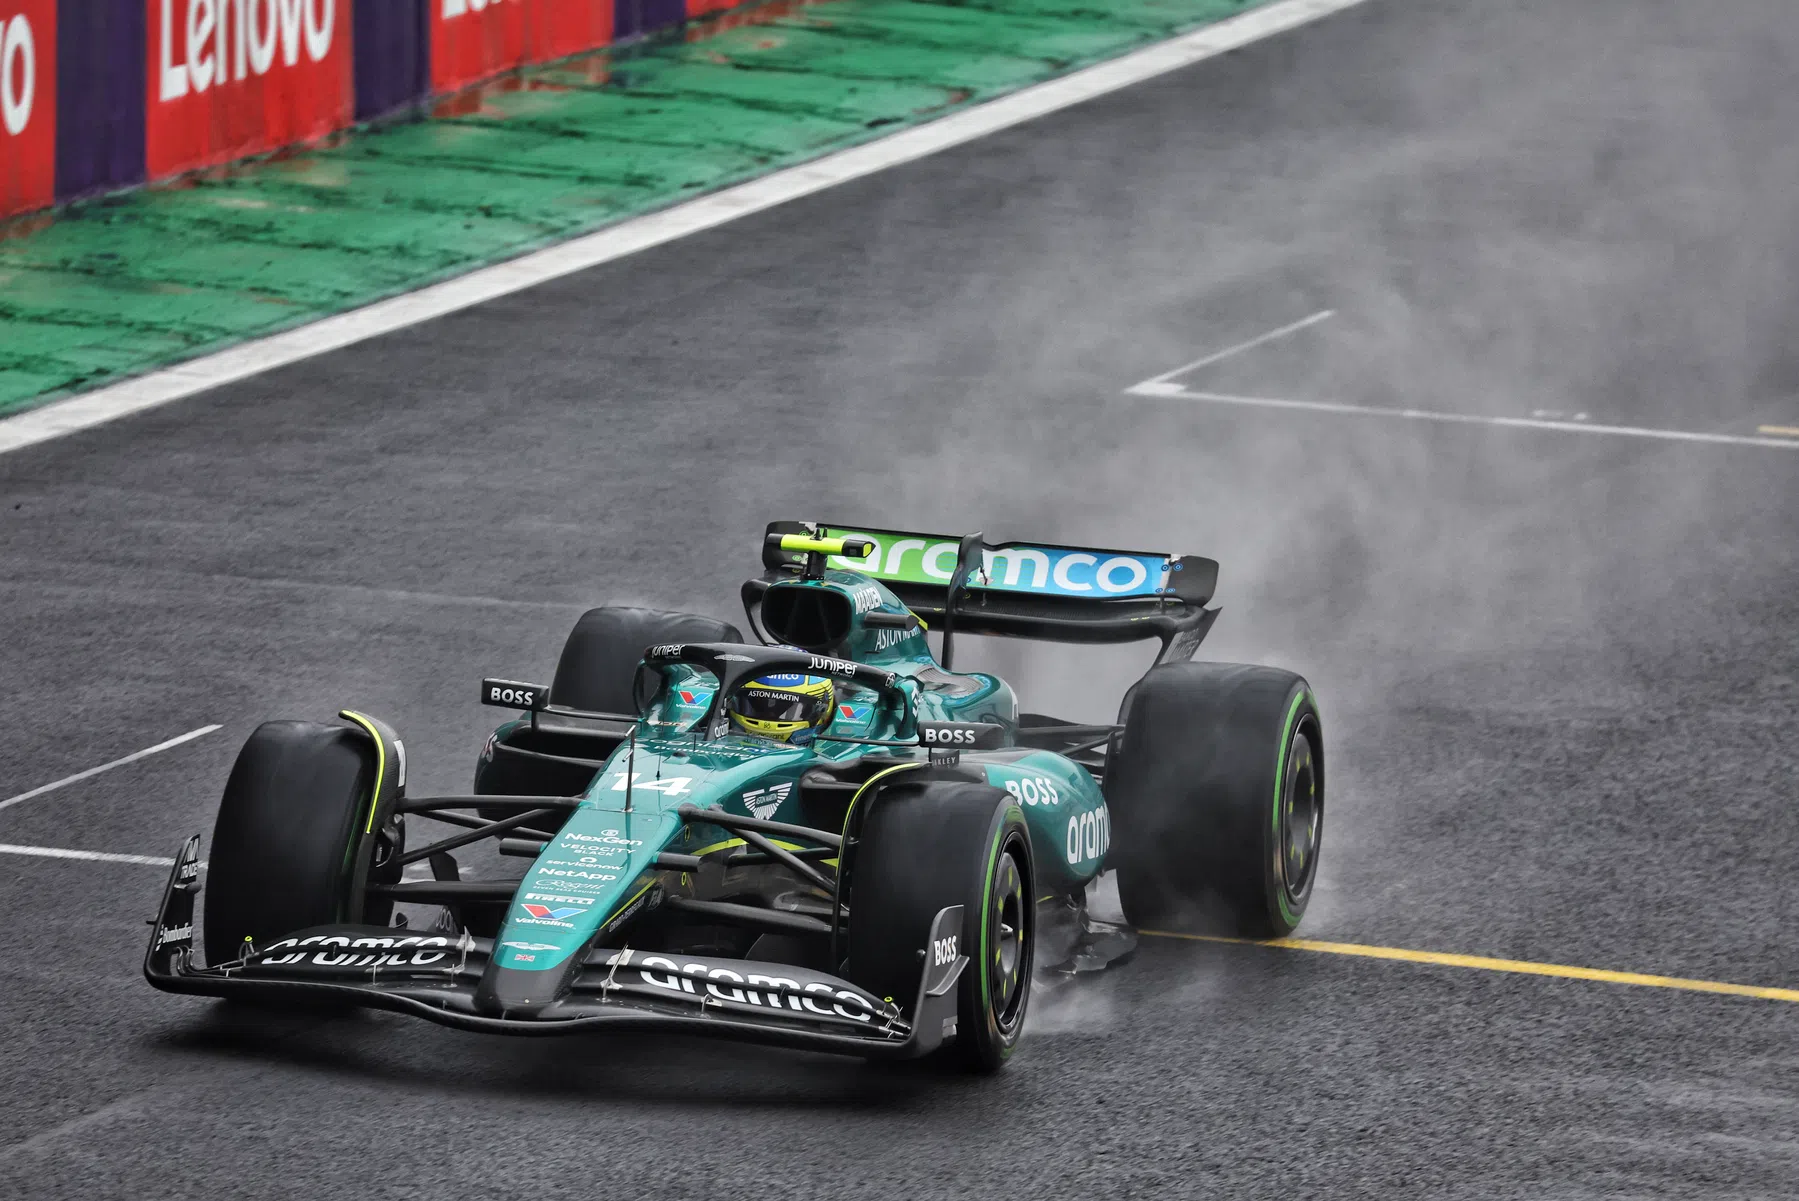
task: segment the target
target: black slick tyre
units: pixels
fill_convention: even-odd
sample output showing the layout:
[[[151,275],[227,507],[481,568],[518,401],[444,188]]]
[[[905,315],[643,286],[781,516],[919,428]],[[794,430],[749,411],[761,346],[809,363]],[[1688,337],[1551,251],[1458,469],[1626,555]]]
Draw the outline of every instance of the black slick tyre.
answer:
[[[1251,937],[1279,937],[1291,933],[1303,917],[1315,880],[1323,829],[1324,765],[1320,717],[1310,687],[1302,677],[1276,668],[1201,662],[1154,667],[1132,690],[1127,700],[1122,732],[1109,758],[1106,787],[1114,838],[1106,866],[1115,868],[1125,918],[1139,928],[1185,927]]]
[[[945,906],[964,906],[959,951],[970,959],[958,983],[957,1037],[942,1053],[965,1071],[994,1073],[1014,1054],[1022,1034],[1030,994],[1035,922],[1031,845],[1022,810],[1006,792],[983,783],[949,780],[893,783],[862,803],[872,806],[863,821],[850,879],[847,979],[908,1009],[916,997],[933,919]]]
[[[648,647],[669,643],[742,642],[740,631],[728,622],[693,614],[608,605],[586,611],[566,638],[550,690],[550,700],[557,705],[599,712],[630,714],[636,710],[632,690],[638,664]],[[473,790],[476,795],[576,795],[585,791],[594,776],[594,769],[576,763],[484,757],[477,762]],[[540,739],[514,740],[521,749],[592,758],[592,751],[579,737],[583,723],[570,719],[546,718],[542,724],[547,733]],[[480,812],[491,821],[508,815],[507,811],[491,808]],[[554,832],[560,824],[534,828]],[[557,735],[559,721],[565,733]]]
[[[348,919],[354,857],[366,823],[376,769],[374,751],[366,735],[352,728],[297,721],[272,721],[259,726],[246,741],[228,778],[213,833],[202,906],[206,960],[215,965],[241,957],[248,941],[259,947],[301,929]],[[370,906],[361,921],[385,925],[392,915],[391,902]]]
[[[589,610],[581,616],[565,642],[549,693],[554,704],[580,709],[627,714],[634,711],[632,685],[638,665],[648,647],[664,644],[743,641],[738,628],[726,622],[698,615],[633,607],[607,606]]]

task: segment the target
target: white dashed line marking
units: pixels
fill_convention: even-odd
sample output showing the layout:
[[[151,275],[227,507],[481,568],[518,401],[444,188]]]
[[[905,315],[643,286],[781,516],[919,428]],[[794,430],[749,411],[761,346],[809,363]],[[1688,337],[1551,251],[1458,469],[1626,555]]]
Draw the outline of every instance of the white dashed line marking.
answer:
[[[6,844],[0,844],[0,854],[5,854],[49,858],[112,862],[161,867],[173,867],[174,858],[114,853],[86,851],[60,848]]]
[[[222,728],[218,723],[202,727],[96,767],[85,770],[22,793],[0,802],[0,811],[52,791],[176,747]]]
[[[1505,428],[1615,436],[1718,445],[1749,446],[1799,450],[1799,440],[1603,424],[1587,422],[1470,414],[1282,398],[1249,396],[1183,389],[1180,385],[1151,380],[1126,390],[1131,395],[1226,405],[1280,409]]]

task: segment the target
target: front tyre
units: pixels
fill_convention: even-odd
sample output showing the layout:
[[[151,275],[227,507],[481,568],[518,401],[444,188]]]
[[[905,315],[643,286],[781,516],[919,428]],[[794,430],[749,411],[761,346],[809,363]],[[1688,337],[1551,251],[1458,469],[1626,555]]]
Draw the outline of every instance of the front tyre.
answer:
[[[1107,866],[1115,867],[1124,916],[1137,928],[1180,925],[1251,937],[1282,937],[1297,928],[1313,891],[1323,831],[1324,783],[1321,721],[1311,689],[1302,677],[1276,668],[1214,663],[1180,663],[1153,668],[1132,690],[1106,782],[1115,838]]]
[[[352,914],[353,863],[367,822],[376,773],[375,757],[368,736],[353,728],[298,721],[275,721],[263,723],[247,738],[228,779],[213,832],[203,907],[206,962],[216,965],[242,957],[247,943],[260,946],[304,928],[344,921]],[[378,846],[372,876],[397,878],[400,845]],[[385,926],[393,908],[390,901],[370,903],[361,920]]]
[[[943,1054],[968,1072],[991,1073],[1002,1067],[1019,1045],[1029,1001],[1035,933],[1035,906],[1031,903],[1034,866],[1022,810],[1006,792],[982,783],[936,780],[891,785],[876,794],[863,824],[850,880],[850,913],[846,977],[877,995],[908,1006],[917,994],[933,918],[948,905],[964,906],[959,951],[970,959],[958,984],[957,1033]]]

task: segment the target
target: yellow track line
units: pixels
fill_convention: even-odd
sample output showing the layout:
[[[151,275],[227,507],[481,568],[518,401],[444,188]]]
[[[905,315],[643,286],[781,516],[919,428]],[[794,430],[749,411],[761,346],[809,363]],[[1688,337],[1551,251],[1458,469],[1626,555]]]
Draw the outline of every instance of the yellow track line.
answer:
[[[1465,968],[1750,997],[1799,1003],[1799,989],[1774,988],[1739,984],[1459,954],[1292,938],[1260,940],[1149,930],[1141,930],[1142,935],[1195,941],[1240,944]]]
[[[1758,433],[1765,435],[1799,437],[1799,427],[1772,425],[1763,425],[1758,427]]]

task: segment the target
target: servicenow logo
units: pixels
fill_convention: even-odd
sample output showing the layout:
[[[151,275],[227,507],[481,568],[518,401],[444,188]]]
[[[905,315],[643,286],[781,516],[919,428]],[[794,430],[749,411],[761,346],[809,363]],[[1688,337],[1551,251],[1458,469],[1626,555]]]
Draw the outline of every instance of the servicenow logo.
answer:
[[[1045,594],[1098,597],[1155,595],[1163,590],[1167,566],[1165,557],[1072,549],[1010,545],[983,552],[982,573],[969,580],[974,586]],[[831,535],[866,538],[876,547],[864,561],[835,555],[827,560],[830,565],[885,579],[917,583],[946,583],[952,578],[959,547],[957,540],[897,534],[877,535],[867,531],[831,529]]]

